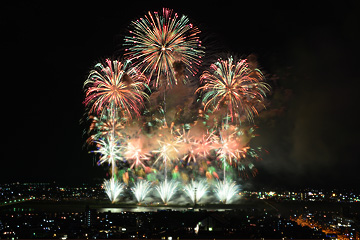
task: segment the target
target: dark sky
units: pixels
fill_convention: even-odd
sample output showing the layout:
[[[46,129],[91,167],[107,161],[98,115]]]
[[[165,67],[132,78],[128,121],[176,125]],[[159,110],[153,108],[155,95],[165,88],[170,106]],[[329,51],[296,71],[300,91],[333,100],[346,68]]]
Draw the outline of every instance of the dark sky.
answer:
[[[103,176],[101,168],[94,166],[92,158],[84,147],[83,127],[78,124],[84,112],[82,85],[89,71],[96,62],[107,57],[118,56],[126,29],[131,21],[143,16],[148,11],[159,11],[163,7],[173,8],[175,12],[186,15],[201,29],[209,60],[216,53],[224,52],[244,56],[256,54],[260,69],[265,72],[273,89],[270,106],[257,120],[259,137],[257,143],[262,145],[268,152],[258,164],[259,176],[246,182],[257,185],[288,186],[294,187],[299,186],[356,187],[360,180],[358,111],[359,63],[358,59],[360,38],[359,1],[346,1],[322,4],[311,1],[266,3],[238,1],[210,3],[206,1],[201,4],[190,1],[131,1],[111,3],[100,1],[89,2],[85,5],[73,5],[45,1],[25,2],[12,1],[1,7],[0,19],[2,68],[2,93],[3,138],[0,174],[0,181],[58,181],[79,182]]]

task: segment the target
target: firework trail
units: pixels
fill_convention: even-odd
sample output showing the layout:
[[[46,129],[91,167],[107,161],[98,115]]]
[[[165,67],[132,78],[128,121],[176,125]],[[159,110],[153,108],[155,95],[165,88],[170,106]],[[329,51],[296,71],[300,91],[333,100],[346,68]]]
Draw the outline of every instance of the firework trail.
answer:
[[[99,63],[95,65],[95,69],[91,71],[84,85],[86,95],[84,103],[85,105],[90,107],[89,113],[102,113],[105,107],[110,107],[111,111],[117,106],[125,116],[131,118],[133,112],[138,116],[140,115],[140,109],[144,104],[144,99],[148,99],[148,95],[143,90],[148,86],[144,83],[145,77],[137,71],[134,67],[130,67],[131,62],[127,60],[123,63],[116,60],[112,61],[106,58],[106,64]]]
[[[109,198],[112,203],[114,203],[119,200],[118,199],[124,188],[124,184],[121,183],[113,177],[109,180],[105,180],[103,184],[105,191]]]
[[[184,15],[180,17],[170,9],[163,8],[162,14],[155,12],[149,12],[145,17],[131,23],[130,28],[130,36],[126,36],[124,45],[128,47],[126,50],[130,60],[135,62],[136,66],[140,68],[143,72],[148,74],[149,82],[154,76],[154,85],[157,89],[162,81],[166,81],[166,85],[178,84],[179,76],[183,77],[184,68],[193,75],[197,72],[197,69],[201,62],[201,58],[204,54],[203,48],[198,36],[200,32],[197,28],[190,23],[188,18]]]
[[[141,204],[144,200],[145,198],[151,190],[151,182],[144,180],[139,180],[135,185],[135,186],[131,188],[131,190],[136,198],[138,203]]]
[[[187,195],[191,200],[194,203],[198,203],[200,200],[206,193],[209,187],[209,186],[205,180],[196,181],[192,180],[192,182],[184,187],[184,190]]]
[[[258,112],[257,107],[261,106],[263,107],[264,98],[270,89],[269,85],[263,82],[264,77],[259,69],[252,70],[248,65],[245,58],[235,63],[233,57],[229,57],[226,61],[220,59],[215,63],[211,65],[211,72],[205,71],[199,79],[205,84],[196,91],[203,91],[203,101],[205,104],[205,109],[207,109],[211,106],[216,111],[220,110],[223,105],[227,106],[226,119],[232,121],[236,120],[241,123],[243,115],[252,122],[254,117]]]
[[[215,185],[215,192],[218,198],[222,203],[227,204],[225,203],[230,203],[238,193],[240,191],[240,187],[238,185],[237,186],[235,181],[229,181],[226,180],[222,181],[217,181],[217,183]]]

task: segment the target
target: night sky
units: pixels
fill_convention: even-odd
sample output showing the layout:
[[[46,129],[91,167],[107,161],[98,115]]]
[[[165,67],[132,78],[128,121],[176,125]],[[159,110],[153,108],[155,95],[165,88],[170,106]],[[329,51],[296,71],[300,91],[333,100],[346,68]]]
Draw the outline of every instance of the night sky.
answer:
[[[359,48],[360,36],[359,1],[347,1],[319,4],[314,1],[283,1],[276,3],[267,0],[264,5],[257,1],[218,1],[214,4],[204,0],[202,4],[192,1],[131,1],[111,3],[100,1],[89,2],[85,5],[72,5],[47,1],[10,1],[1,7],[0,21],[2,62],[1,69],[3,139],[0,172],[0,182],[23,181],[58,181],[78,183],[104,177],[104,169],[93,165],[93,157],[84,146],[83,126],[78,123],[84,113],[82,86],[91,68],[100,60],[110,57],[117,57],[121,54],[123,38],[131,21],[141,17],[148,11],[159,11],[164,7],[172,8],[177,13],[187,15],[202,32],[203,45],[207,48],[205,61],[211,61],[218,53],[235,54],[243,58],[251,54],[257,57],[260,69],[265,73],[273,89],[268,108],[256,119],[258,138],[256,143],[268,151],[256,165],[259,170],[258,176],[245,181],[247,185],[258,186],[313,187],[358,187],[360,180],[358,104],[359,80]]]

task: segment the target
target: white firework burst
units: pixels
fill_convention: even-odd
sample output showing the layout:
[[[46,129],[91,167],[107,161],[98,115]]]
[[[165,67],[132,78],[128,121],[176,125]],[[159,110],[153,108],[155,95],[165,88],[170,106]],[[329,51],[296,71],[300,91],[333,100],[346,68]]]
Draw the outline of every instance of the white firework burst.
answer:
[[[240,190],[240,186],[235,183],[237,182],[233,181],[229,181],[225,180],[223,181],[218,181],[215,185],[215,192],[218,198],[221,202],[225,204],[230,203],[239,192]]]
[[[194,203],[196,203],[200,201],[201,199],[206,193],[209,187],[209,186],[206,181],[205,179],[198,181],[193,181],[189,184],[187,184],[184,188],[184,190],[187,195],[191,200]]]
[[[113,167],[117,166],[116,165],[116,161],[121,160],[121,149],[116,139],[110,135],[105,138],[94,142],[98,145],[98,150],[93,151],[94,153],[98,153],[101,155],[99,161],[98,160],[98,165],[100,165],[106,162],[107,162]]]
[[[131,188],[132,193],[134,194],[136,199],[139,204],[143,202],[145,198],[152,189],[151,188],[151,182],[150,182],[146,180],[141,180],[136,183],[135,186]]]
[[[178,184],[178,182],[172,180],[170,181],[165,180],[165,181],[159,184],[160,185],[156,187],[156,189],[165,205],[166,204],[167,204],[176,192]]]
[[[122,183],[121,183],[113,177],[109,180],[104,180],[103,186],[111,202],[113,203],[119,200],[118,199],[124,188],[124,184]]]

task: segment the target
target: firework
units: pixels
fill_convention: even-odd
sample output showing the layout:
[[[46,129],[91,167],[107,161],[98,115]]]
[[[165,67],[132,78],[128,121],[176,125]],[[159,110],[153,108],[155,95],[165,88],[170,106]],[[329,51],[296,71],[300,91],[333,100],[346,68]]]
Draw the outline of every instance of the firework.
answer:
[[[126,160],[131,162],[132,160],[132,166],[131,164],[130,169],[141,166],[145,169],[145,166],[143,162],[141,161],[148,160],[149,160],[149,154],[144,152],[144,151],[141,146],[141,143],[139,139],[138,139],[134,141],[128,141],[126,148],[125,146],[124,156],[126,159]]]
[[[106,58],[106,64],[99,63],[95,65],[95,69],[91,71],[87,79],[84,84],[84,88],[86,89],[86,97],[84,103],[87,106],[91,105],[89,112],[91,113],[95,112],[98,114],[103,111],[106,107],[110,107],[113,112],[113,107],[118,107],[125,116],[131,117],[133,113],[140,116],[140,107],[143,106],[143,100],[148,98],[148,95],[142,90],[147,86],[144,82],[145,79],[143,75],[138,72],[134,67],[130,67],[130,61],[127,60],[123,63],[116,60],[112,61]]]
[[[180,17],[170,9],[163,8],[162,15],[157,12],[149,12],[145,17],[131,23],[129,32],[131,36],[126,36],[124,45],[128,47],[127,54],[130,58],[144,72],[148,74],[150,80],[153,76],[155,79],[154,86],[158,87],[162,78],[165,80],[167,85],[177,84],[179,76],[185,69],[194,75],[197,71],[198,66],[201,62],[201,58],[204,54],[203,48],[198,36],[200,32],[197,28],[190,23],[188,18],[184,15]]]
[[[145,180],[141,180],[137,182],[134,187],[131,188],[131,190],[135,196],[136,198],[138,203],[141,204],[144,200],[145,198],[151,190],[151,182]]]
[[[244,178],[248,178],[248,174],[245,170],[249,170],[252,176],[254,177],[257,175],[258,171],[254,164],[251,162],[254,160],[258,160],[260,159],[259,154],[262,150],[262,148],[261,147],[253,148],[248,147],[246,153],[243,158],[239,159],[239,160],[237,163],[238,170],[241,171]]]
[[[95,142],[98,146],[98,150],[92,152],[100,154],[100,158],[98,162],[98,166],[106,162],[108,162],[108,164],[112,166],[113,173],[116,165],[116,161],[121,160],[122,160],[121,153],[121,149],[116,140],[110,135],[105,138]]]
[[[265,98],[270,88],[260,70],[248,64],[246,59],[238,60],[231,57],[213,63],[209,71],[205,71],[200,77],[201,85],[194,93],[200,93],[201,101],[196,103],[197,94],[193,97],[194,86],[184,86],[188,77],[196,74],[201,63],[204,52],[199,39],[200,30],[192,25],[186,16],[179,15],[164,7],[161,12],[149,12],[142,18],[130,24],[129,33],[125,38],[125,55],[128,60],[122,61],[108,59],[95,65],[84,84],[86,115],[89,121],[89,126],[87,143],[98,149],[91,151],[99,156],[98,165],[109,164],[111,179],[104,181],[103,187],[112,202],[116,201],[126,185],[131,185],[136,175],[140,179],[130,188],[139,204],[144,200],[151,190],[151,184],[158,182],[156,189],[165,205],[173,198],[181,181],[190,183],[181,187],[195,205],[207,193],[210,182],[216,182],[214,192],[222,203],[229,203],[234,199],[240,188],[235,181],[228,180],[238,174],[247,175],[250,170],[253,175],[258,173],[252,161],[259,159],[259,148],[250,148],[250,140],[254,137],[252,125],[255,117],[261,109],[265,107]],[[150,82],[156,91],[150,94],[149,86]],[[243,126],[246,119],[249,127]],[[219,176],[224,178],[219,182]],[[163,180],[159,184],[159,177]]]
[[[190,125],[188,124],[184,124],[186,125],[183,125],[179,128],[172,129],[171,133],[174,135],[176,145],[177,144],[179,144],[179,149],[178,153],[183,154],[184,152],[184,157],[183,155],[182,160],[187,161],[189,164],[192,160],[195,164],[196,160],[196,154],[194,150],[195,142],[192,138],[190,134]]]
[[[195,164],[197,160],[196,158],[196,154],[193,148],[193,144],[186,144],[185,146],[188,150],[187,152],[182,159],[183,160],[188,162],[188,165],[192,160]]]
[[[217,112],[223,105],[227,105],[226,119],[232,121],[236,120],[240,122],[243,115],[249,120],[252,121],[254,117],[258,112],[257,108],[260,106],[264,106],[263,102],[267,92],[270,90],[269,85],[263,82],[264,77],[259,69],[252,70],[248,65],[245,59],[235,63],[233,57],[230,57],[226,60],[219,60],[215,63],[211,65],[212,72],[204,72],[200,79],[205,84],[196,91],[203,91],[203,100],[206,109],[212,106]]]
[[[110,109],[106,109],[108,110],[103,114],[98,117],[99,116],[90,115],[88,118],[91,122],[88,132],[88,134],[91,136],[87,139],[87,143],[90,144],[94,142],[95,141],[110,135],[111,134],[115,137],[119,139],[123,137],[124,122],[125,124],[126,120],[117,115],[119,111],[115,110],[116,111],[110,111]]]
[[[178,184],[178,182],[171,180],[172,181],[168,181],[165,179],[166,180],[162,182],[158,185],[160,186],[156,186],[156,190],[157,190],[164,204],[167,204],[171,199],[176,192]]]
[[[244,130],[233,126],[225,130],[226,129],[220,130],[220,141],[213,146],[216,150],[217,160],[223,163],[223,175],[224,173],[223,180],[226,176],[226,166],[236,165],[238,166],[238,170],[242,171],[246,170],[243,167],[251,161],[248,158],[247,154],[250,148],[248,145],[250,140],[251,139],[244,135]]]
[[[228,160],[231,165],[232,160],[237,158],[240,150],[238,147],[238,142],[235,140],[237,139],[223,139],[219,145],[219,147],[216,153],[217,153],[217,157],[220,161],[224,161]]]
[[[158,156],[154,163],[154,165],[157,164],[160,159],[162,159],[165,171],[164,172],[165,180],[167,176],[167,166],[169,162],[173,160],[178,158],[177,156],[179,152],[177,148],[179,142],[177,141],[169,140],[167,141],[158,141],[160,147],[158,150],[152,151],[157,154],[158,154]]]
[[[215,192],[218,198],[222,203],[227,204],[225,203],[230,203],[238,193],[240,189],[238,185],[237,186],[235,181],[229,181],[225,180],[223,181],[218,181],[215,185]]]
[[[210,134],[205,134],[203,135],[201,140],[197,141],[196,140],[194,144],[195,146],[195,150],[196,154],[204,158],[205,158],[210,155],[210,151],[214,149],[213,144],[217,142],[217,139],[215,135],[214,135],[212,131]]]
[[[191,184],[187,184],[184,188],[184,190],[187,195],[191,200],[194,204],[198,203],[203,196],[204,196],[207,191],[209,187],[209,186],[206,181],[207,180],[194,181],[192,180]]]
[[[118,199],[118,198],[122,192],[124,187],[124,184],[121,183],[113,177],[109,180],[104,180],[103,186],[111,202],[113,203],[119,200]]]

